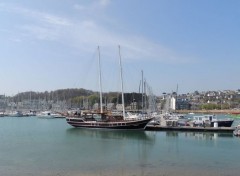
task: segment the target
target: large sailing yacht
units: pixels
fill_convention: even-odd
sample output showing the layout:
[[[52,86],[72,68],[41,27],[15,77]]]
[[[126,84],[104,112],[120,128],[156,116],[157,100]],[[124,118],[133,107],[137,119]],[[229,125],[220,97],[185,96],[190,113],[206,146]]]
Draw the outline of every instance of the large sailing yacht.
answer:
[[[102,99],[102,89],[101,76],[100,55],[100,50],[98,46],[98,50],[99,55],[98,60],[99,70],[100,102],[100,110],[99,112],[95,112],[91,111],[82,113],[77,116],[66,117],[66,119],[67,123],[75,127],[84,128],[90,128],[111,129],[122,129],[133,130],[140,129],[144,130],[149,122],[153,119],[152,117],[144,116],[137,118],[130,119],[125,117],[124,97],[123,88],[122,65],[121,60],[120,45],[119,48],[119,59],[120,71],[121,85],[122,97],[123,111],[121,115],[117,114],[114,114],[110,112],[103,112]]]

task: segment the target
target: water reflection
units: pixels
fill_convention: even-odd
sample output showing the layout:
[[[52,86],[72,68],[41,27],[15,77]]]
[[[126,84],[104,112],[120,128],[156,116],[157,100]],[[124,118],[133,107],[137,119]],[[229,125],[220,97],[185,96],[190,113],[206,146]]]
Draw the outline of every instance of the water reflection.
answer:
[[[181,132],[171,131],[167,131],[166,134],[167,137],[174,137],[176,138],[180,136],[183,136],[187,138],[193,138],[199,140],[210,140],[217,139],[219,137],[223,137],[232,138],[233,136],[233,134],[231,133],[221,133],[205,132]]]
[[[74,128],[66,129],[67,140],[70,142],[74,141],[71,151],[79,150],[82,154],[77,156],[77,161],[74,163],[79,163],[80,170],[85,170],[88,174],[97,175],[128,175],[128,172],[132,170],[135,172],[137,169],[138,175],[146,175],[145,170],[150,167],[149,165],[151,163],[150,159],[153,147],[154,147],[156,135],[154,133],[145,131],[111,130],[87,129]],[[93,168],[89,166],[94,166]]]
[[[108,130],[90,129],[71,128],[66,130],[66,133],[71,135],[80,136],[85,136],[93,138],[111,139],[115,139],[134,140],[138,140],[145,141],[154,142],[155,138],[155,135],[152,133],[148,133],[144,131],[136,130],[137,131],[127,130]]]
[[[231,133],[184,132],[170,131],[165,132],[135,131],[102,130],[90,129],[68,128],[70,129],[66,129],[66,135],[64,143],[69,144],[67,148],[69,152],[67,155],[70,160],[58,160],[60,161],[64,161],[65,166],[72,167],[72,162],[76,165],[71,169],[77,172],[80,171],[86,175],[143,175],[193,175],[196,171],[197,175],[201,175],[202,170],[195,166],[200,166],[209,172],[209,166],[215,169],[224,166],[229,163],[233,163],[231,156],[221,151],[230,147],[231,147],[231,151],[238,151],[238,148],[231,145],[234,139]],[[234,169],[238,166],[232,165]],[[192,172],[187,174],[186,170]],[[225,157],[225,161],[221,159]],[[228,142],[225,141],[226,137]]]

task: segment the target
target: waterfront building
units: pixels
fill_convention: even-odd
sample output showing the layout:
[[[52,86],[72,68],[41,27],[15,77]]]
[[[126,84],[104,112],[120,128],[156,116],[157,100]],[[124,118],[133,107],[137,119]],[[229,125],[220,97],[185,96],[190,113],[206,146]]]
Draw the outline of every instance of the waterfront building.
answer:
[[[0,110],[2,111],[6,109],[7,105],[7,103],[5,95],[0,95]]]
[[[170,102],[170,110],[176,110],[176,98],[175,97],[171,97]]]
[[[190,110],[191,109],[191,105],[188,99],[177,99],[176,105],[176,109],[179,110]]]

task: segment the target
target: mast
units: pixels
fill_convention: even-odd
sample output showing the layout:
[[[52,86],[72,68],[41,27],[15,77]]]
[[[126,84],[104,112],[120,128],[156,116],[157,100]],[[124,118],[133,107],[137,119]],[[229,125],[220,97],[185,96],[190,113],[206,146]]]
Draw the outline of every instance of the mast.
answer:
[[[139,111],[140,101],[138,97],[138,104],[137,109],[139,114]],[[141,85],[141,81],[140,79],[139,89],[139,93],[140,95]]]
[[[144,107],[144,96],[143,98],[144,94],[144,88],[143,75],[143,70],[141,71],[142,75],[142,113],[143,115]]]
[[[144,112],[146,112],[147,106],[147,99],[146,86],[146,80],[144,80]]]
[[[123,117],[125,120],[125,107],[124,98],[123,83],[122,68],[121,57],[120,48],[120,44],[119,47],[119,58],[120,72],[121,85],[122,99],[123,113]]]
[[[178,85],[177,83],[176,94],[176,96],[175,109],[176,112],[177,108],[178,103],[177,105],[178,93]]]
[[[32,105],[31,94],[31,90],[30,93],[29,97],[30,95],[29,99],[30,97],[30,110],[32,110]]]
[[[101,69],[100,54],[100,49],[98,45],[98,57],[99,55],[98,59],[99,73],[99,80],[100,94],[100,112],[103,113],[102,98],[102,82],[101,73]]]

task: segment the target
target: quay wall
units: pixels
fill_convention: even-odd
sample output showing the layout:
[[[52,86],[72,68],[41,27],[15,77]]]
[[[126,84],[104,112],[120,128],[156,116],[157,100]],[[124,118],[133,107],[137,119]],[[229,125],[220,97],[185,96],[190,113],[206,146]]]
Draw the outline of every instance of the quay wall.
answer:
[[[194,132],[210,132],[227,133],[234,133],[232,132],[236,129],[233,127],[188,127],[190,126],[182,127],[174,127],[162,126],[158,126],[148,125],[145,130],[148,131],[177,131]]]

